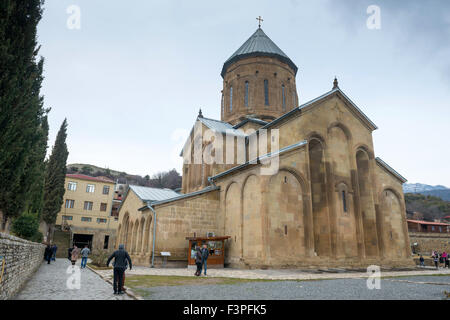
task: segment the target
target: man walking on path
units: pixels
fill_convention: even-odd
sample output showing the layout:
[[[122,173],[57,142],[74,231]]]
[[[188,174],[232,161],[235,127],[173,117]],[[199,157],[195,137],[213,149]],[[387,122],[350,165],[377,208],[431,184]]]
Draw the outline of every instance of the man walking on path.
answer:
[[[209,251],[207,247],[207,244],[204,243],[203,246],[201,253],[202,253],[202,265],[204,270],[204,274],[206,277],[207,273],[207,260],[209,256]]]
[[[53,244],[52,249],[52,261],[55,261],[56,260],[56,256],[57,248],[56,244]]]
[[[81,261],[81,268],[85,268],[86,266],[87,260],[90,253],[90,250],[86,244],[85,246],[81,251],[82,260]]]
[[[123,294],[123,275],[127,267],[127,262],[129,263],[130,271],[132,268],[132,262],[128,252],[124,249],[124,245],[120,243],[119,249],[114,252],[108,259],[106,265],[108,267],[110,262],[113,258],[115,259],[113,263],[114,269],[114,273],[113,284],[114,294]]]
[[[71,253],[71,259],[72,265],[76,265],[75,264],[79,256],[80,251],[76,245],[75,244]]]

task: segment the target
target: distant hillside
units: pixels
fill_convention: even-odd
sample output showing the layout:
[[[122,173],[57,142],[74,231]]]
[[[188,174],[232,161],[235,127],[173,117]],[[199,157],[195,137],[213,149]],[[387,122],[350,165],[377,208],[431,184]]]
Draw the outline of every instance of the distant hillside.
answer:
[[[434,196],[429,195],[425,195],[417,193],[405,193],[405,201],[407,213],[411,216],[414,212],[418,212],[423,215],[423,219],[428,221],[432,221],[435,219],[440,219],[445,216],[450,215],[450,202]]]
[[[407,183],[403,185],[403,189],[404,193],[421,193],[430,191],[441,190],[450,190],[446,187],[441,185],[433,186],[425,184],[418,183],[410,184]]]
[[[450,201],[450,189],[445,189],[443,190],[439,190],[427,191],[421,192],[421,194],[426,195],[428,195],[438,197],[446,201]]]
[[[67,173],[80,173],[96,177],[99,176],[105,176],[115,181],[120,184],[124,184],[162,188],[167,188],[174,189],[181,188],[181,182],[182,178],[178,172],[174,169],[166,172],[159,172],[151,177],[147,175],[143,177],[139,175],[134,175],[123,172],[88,164],[67,164]]]

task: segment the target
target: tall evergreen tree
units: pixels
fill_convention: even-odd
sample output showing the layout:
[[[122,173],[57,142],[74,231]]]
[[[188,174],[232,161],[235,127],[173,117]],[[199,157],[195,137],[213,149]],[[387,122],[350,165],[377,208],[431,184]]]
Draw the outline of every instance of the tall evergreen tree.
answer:
[[[43,98],[40,94],[44,58],[38,58],[37,33],[37,26],[42,16],[43,0],[29,0],[25,1],[3,0],[0,3],[0,210],[3,214],[2,228],[3,230],[8,219],[19,215],[25,208],[29,191],[28,185],[33,184],[32,173],[36,165],[35,161],[41,161],[39,157],[33,157],[31,150],[36,150],[36,145],[42,142],[42,133],[39,128],[43,125],[44,118],[47,111],[43,107]]]
[[[47,164],[44,191],[44,202],[42,218],[48,225],[48,231],[50,234],[56,219],[57,215],[61,208],[65,191],[65,177],[67,169],[66,164],[68,156],[68,151],[66,143],[67,131],[67,120],[65,119],[62,124],[60,130],[59,130]]]

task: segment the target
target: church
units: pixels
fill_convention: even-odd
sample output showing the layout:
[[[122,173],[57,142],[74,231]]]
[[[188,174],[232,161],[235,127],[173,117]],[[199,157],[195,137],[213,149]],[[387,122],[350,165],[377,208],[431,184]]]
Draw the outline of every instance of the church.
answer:
[[[117,244],[124,243],[136,265],[161,264],[161,252],[170,252],[170,262],[186,267],[190,248],[186,238],[210,235],[230,237],[224,243],[224,265],[239,268],[364,268],[373,264],[388,268],[413,266],[407,229],[405,203],[402,188],[405,178],[375,155],[372,132],[378,128],[340,88],[336,78],[330,82],[331,90],[310,101],[299,104],[296,85],[297,65],[259,27],[223,65],[221,73],[223,80],[220,120],[206,118],[200,111],[181,154],[184,160],[182,175],[182,191],[178,195],[149,200],[139,196],[130,188],[120,209]]]

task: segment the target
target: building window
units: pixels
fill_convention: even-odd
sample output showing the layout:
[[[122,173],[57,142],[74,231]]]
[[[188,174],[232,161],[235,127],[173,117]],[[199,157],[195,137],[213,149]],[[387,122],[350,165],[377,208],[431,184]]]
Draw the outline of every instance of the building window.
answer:
[[[232,109],[232,105],[233,93],[233,87],[230,87],[230,101],[229,110],[231,113]]]
[[[342,191],[342,198],[343,208],[344,212],[347,212],[347,205],[346,196],[346,192],[344,191]]]
[[[85,201],[84,204],[84,210],[88,210],[91,211],[93,207],[93,202],[87,201]]]
[[[244,103],[246,107],[248,107],[248,103],[249,87],[249,82],[247,81],[245,81],[245,94]]]
[[[435,231],[435,227],[433,225],[432,227],[432,231]]]
[[[94,193],[95,189],[95,185],[88,184],[86,190],[87,193]]]
[[[105,203],[101,203],[100,206],[100,211],[106,211],[107,208],[107,204]]]
[[[74,208],[74,200],[66,199],[65,206],[65,208]]]
[[[97,223],[106,223],[107,221],[107,219],[101,218],[97,218]]]
[[[92,218],[90,217],[81,217],[81,221],[84,222],[91,222],[92,220]]]
[[[73,220],[73,216],[71,216],[63,215],[62,218],[62,220]]]
[[[104,186],[103,189],[103,194],[105,195],[109,194],[110,188],[109,186]]]
[[[77,183],[75,182],[69,182],[68,185],[68,190],[71,191],[76,191],[77,185]]]
[[[264,89],[265,105],[267,105],[268,107],[269,103],[269,94],[268,81],[266,78],[264,81]]]
[[[442,227],[439,227],[439,232],[442,232]]]
[[[282,88],[282,107],[283,111],[286,111],[286,102],[285,91],[285,87],[283,83]]]
[[[109,235],[105,235],[104,244],[104,249],[108,249],[109,239]]]

